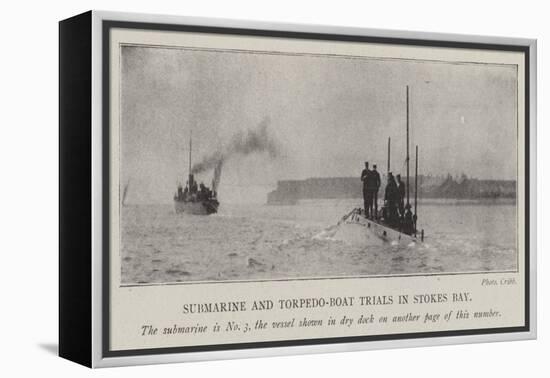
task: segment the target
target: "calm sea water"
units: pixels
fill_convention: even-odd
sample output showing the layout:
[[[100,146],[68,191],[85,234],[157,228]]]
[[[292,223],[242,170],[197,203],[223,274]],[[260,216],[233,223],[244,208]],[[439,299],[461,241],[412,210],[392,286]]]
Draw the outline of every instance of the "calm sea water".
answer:
[[[425,229],[426,237],[424,244],[396,245],[376,239],[363,240],[356,229],[341,233],[334,226],[341,217],[360,204],[359,200],[310,200],[291,206],[247,205],[221,204],[219,213],[211,216],[195,216],[175,213],[172,205],[130,205],[122,208],[121,226],[122,284],[147,283],[167,283],[184,281],[270,279],[372,275],[515,270],[517,262],[516,243],[516,203],[486,203],[446,201],[431,201],[420,206],[418,227]]]

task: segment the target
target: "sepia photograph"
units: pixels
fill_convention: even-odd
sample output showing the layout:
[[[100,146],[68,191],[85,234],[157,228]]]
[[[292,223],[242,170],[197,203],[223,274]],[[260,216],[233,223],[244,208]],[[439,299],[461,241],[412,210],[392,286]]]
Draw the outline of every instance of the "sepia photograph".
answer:
[[[268,51],[252,51],[139,44],[120,45],[118,156],[121,286],[217,281],[253,281],[492,272],[516,272],[518,268],[518,70],[517,65],[488,63]]]

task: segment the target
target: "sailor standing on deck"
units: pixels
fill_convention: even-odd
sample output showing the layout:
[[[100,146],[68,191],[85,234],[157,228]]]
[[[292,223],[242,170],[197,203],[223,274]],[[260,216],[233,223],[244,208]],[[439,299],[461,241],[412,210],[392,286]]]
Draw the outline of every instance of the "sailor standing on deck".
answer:
[[[411,206],[412,205],[408,204],[405,207],[405,212],[403,216],[402,222],[402,226],[401,227],[403,232],[409,235],[412,235],[415,231],[414,221],[414,217],[411,210]]]
[[[365,214],[368,218],[369,214],[369,192],[368,183],[371,172],[369,169],[369,163],[365,161],[365,170],[364,168],[361,174],[361,180],[363,183],[363,192],[364,206]]]
[[[374,204],[374,219],[378,218],[378,192],[381,185],[381,180],[380,175],[377,170],[377,165],[375,164],[373,165],[373,169],[371,172],[373,183],[373,200],[372,200]]]
[[[399,223],[398,209],[398,203],[400,195],[399,191],[393,175],[390,171],[388,174],[388,182],[385,191],[385,198],[387,209],[386,217],[387,216],[386,222],[391,225],[395,225]]]

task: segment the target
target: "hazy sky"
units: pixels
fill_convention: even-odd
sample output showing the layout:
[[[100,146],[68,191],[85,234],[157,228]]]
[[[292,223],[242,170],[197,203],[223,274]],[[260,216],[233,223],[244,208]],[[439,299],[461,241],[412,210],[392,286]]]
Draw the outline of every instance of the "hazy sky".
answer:
[[[387,137],[392,137],[392,172],[404,172],[406,111],[405,86],[411,86],[411,152],[418,143],[420,150],[420,173],[461,174],[481,178],[516,179],[516,99],[516,67],[478,64],[455,64],[415,61],[336,58],[205,51],[127,46],[122,48],[121,107],[121,181],[131,181],[130,197],[142,201],[170,201],[178,181],[186,182],[189,133],[193,130],[193,159],[197,161],[215,149],[226,144],[236,132],[257,127],[266,117],[270,119],[269,132],[281,145],[281,155],[275,158],[262,153],[233,159],[224,165],[220,195],[234,198],[246,185],[251,196],[264,198],[267,191],[274,188],[277,180],[338,176],[358,176],[365,160],[378,164],[379,170],[386,171]],[[209,184],[213,173],[207,172],[198,178]]]

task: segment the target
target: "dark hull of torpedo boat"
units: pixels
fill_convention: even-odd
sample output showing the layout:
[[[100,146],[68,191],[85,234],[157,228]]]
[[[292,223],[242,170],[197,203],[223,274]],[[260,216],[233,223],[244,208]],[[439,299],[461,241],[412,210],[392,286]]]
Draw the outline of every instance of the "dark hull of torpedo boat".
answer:
[[[210,199],[201,201],[186,201],[174,199],[174,204],[176,213],[185,213],[195,215],[208,215],[212,214],[217,213],[219,205],[218,201],[214,199]]]
[[[381,222],[367,218],[361,208],[356,208],[342,218],[338,224],[339,227],[359,227],[365,230],[364,232],[369,233],[387,242],[396,242],[400,244],[407,244],[421,242],[423,238],[418,238],[414,235],[409,235],[400,231],[383,224]]]

